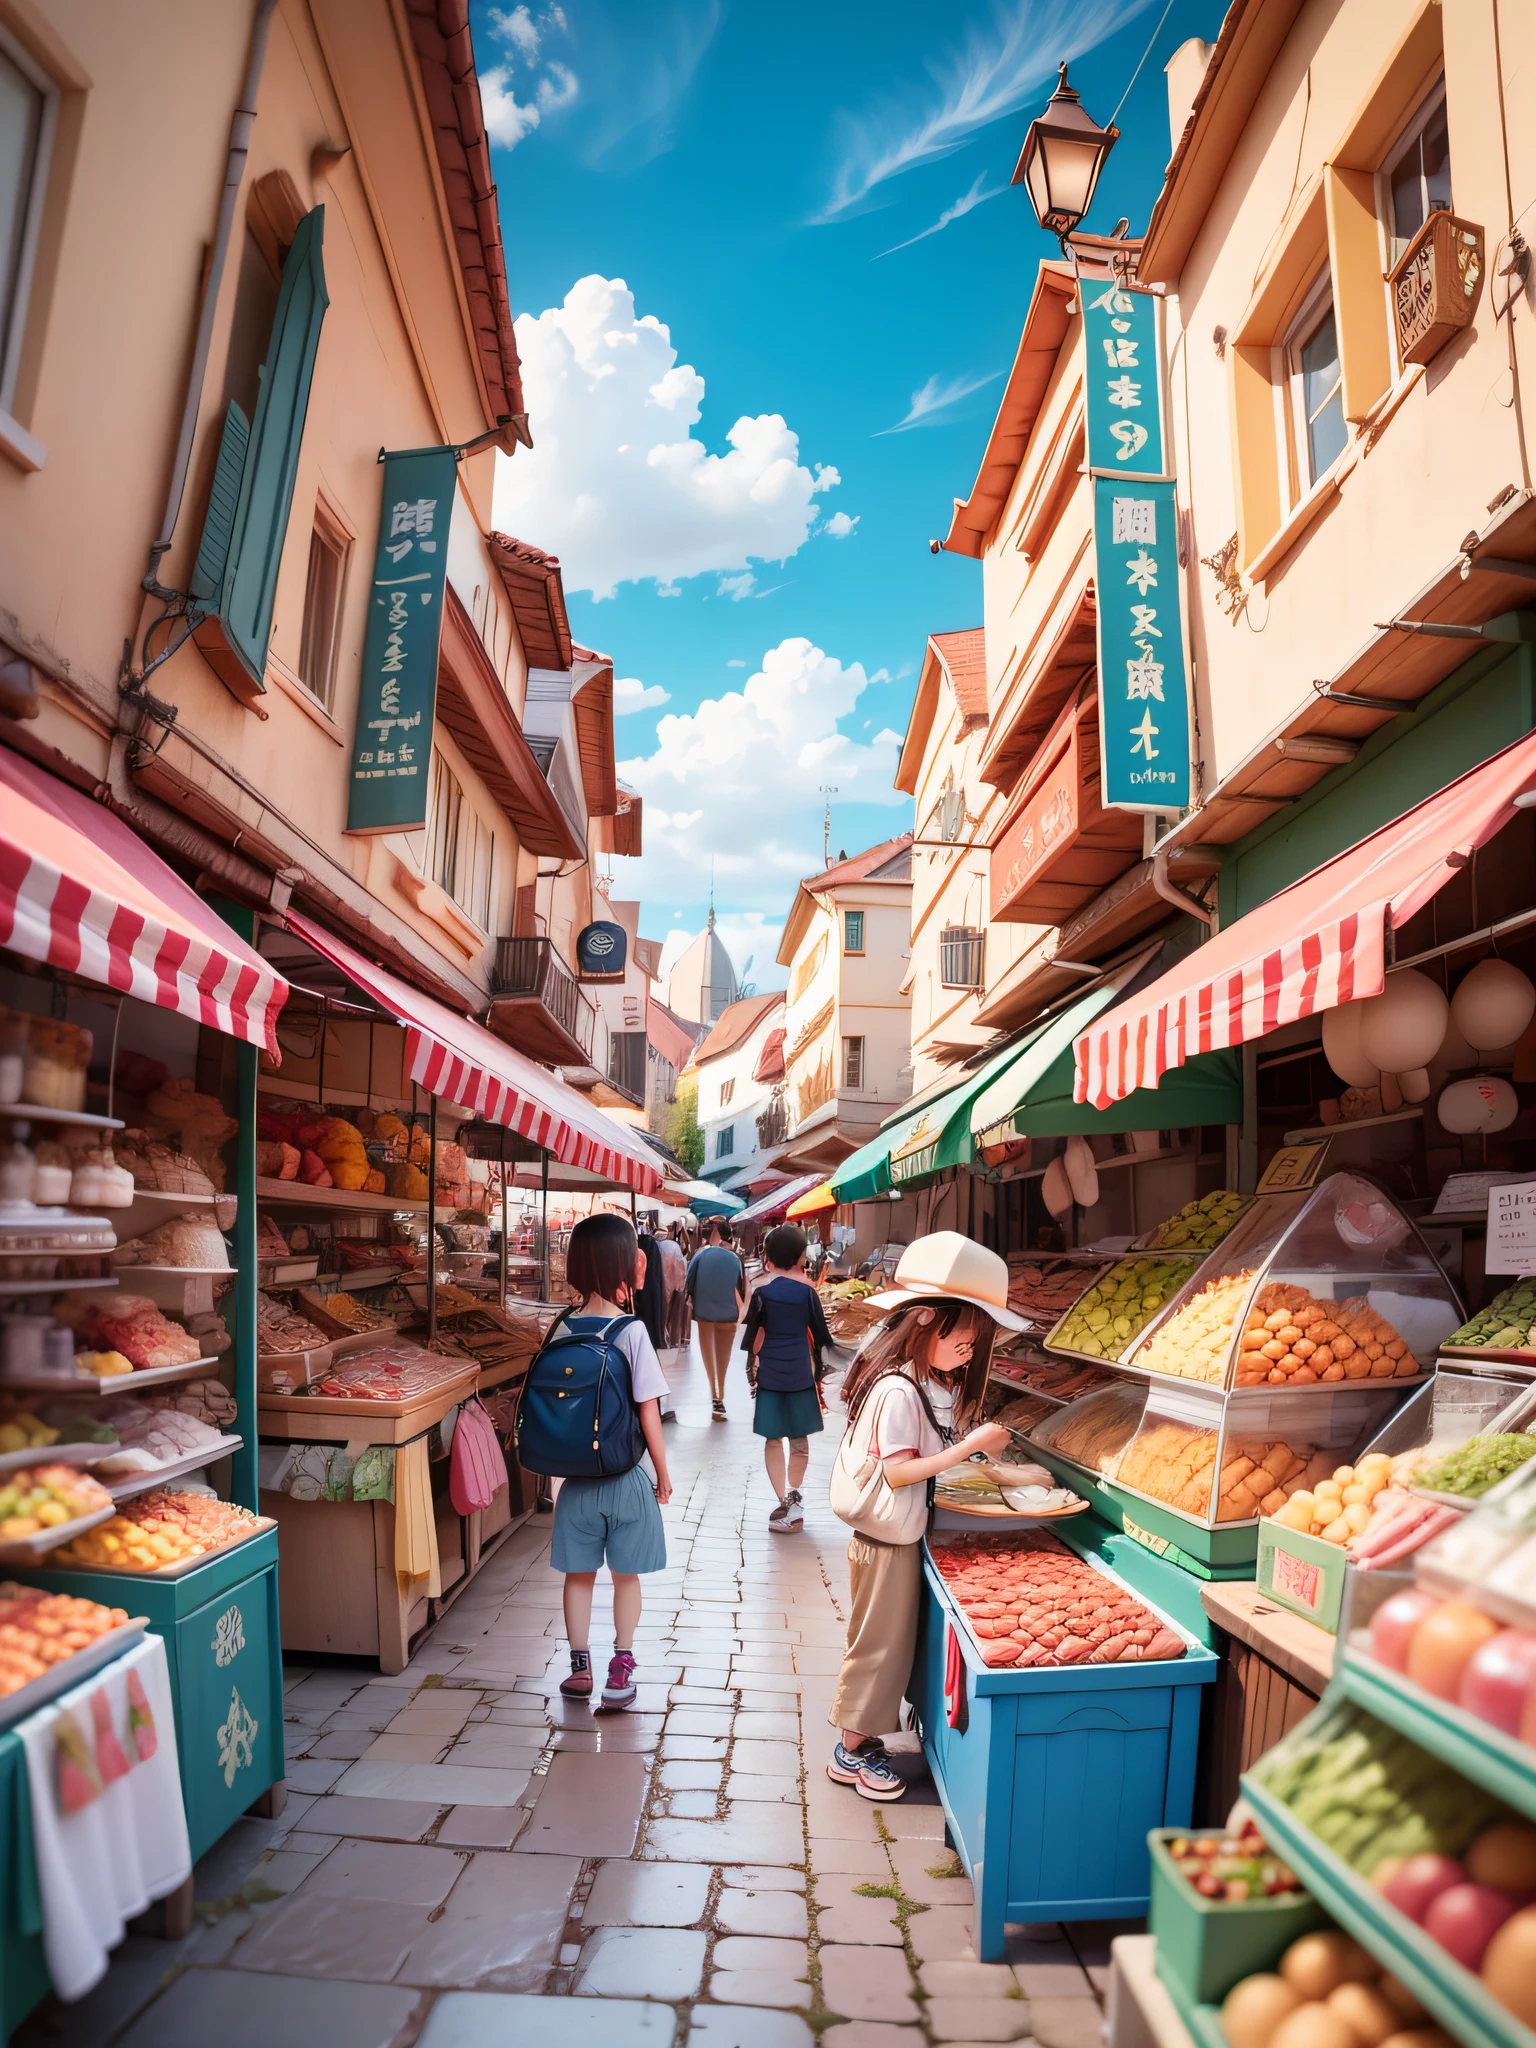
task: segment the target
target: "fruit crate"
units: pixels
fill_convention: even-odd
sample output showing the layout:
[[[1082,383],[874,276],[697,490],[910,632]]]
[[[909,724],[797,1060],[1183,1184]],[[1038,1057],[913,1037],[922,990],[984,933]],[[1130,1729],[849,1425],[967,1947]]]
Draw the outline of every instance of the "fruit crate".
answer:
[[[1322,1907],[1306,1891],[1233,1903],[1204,1897],[1183,1873],[1168,1845],[1176,1839],[1222,1839],[1224,1830],[1155,1830],[1148,1837],[1151,1871],[1149,1929],[1156,1939],[1155,1970],[1181,2007],[1218,2004],[1238,1981],[1251,1973],[1268,1970],[1294,1939],[1328,1922]]]
[[[1003,1958],[1005,1922],[1140,1918],[1151,1896],[1147,1836],[1155,1828],[1188,1826],[1193,1802],[1202,1686],[1215,1682],[1218,1660],[1170,1616],[1161,1617],[1187,1640],[1184,1658],[1154,1662],[1020,1670],[986,1665],[926,1549],[918,1640],[910,1691],[925,1751],[943,1806],[950,1840],[974,1884],[977,1955],[986,1962]],[[946,1664],[951,1631],[960,1655],[964,1694],[962,1725],[951,1727],[945,1703]]]
[[[1259,1588],[1279,1605],[1334,1634],[1338,1631],[1347,1574],[1347,1555],[1342,1546],[1266,1517],[1259,1522],[1256,1577]]]

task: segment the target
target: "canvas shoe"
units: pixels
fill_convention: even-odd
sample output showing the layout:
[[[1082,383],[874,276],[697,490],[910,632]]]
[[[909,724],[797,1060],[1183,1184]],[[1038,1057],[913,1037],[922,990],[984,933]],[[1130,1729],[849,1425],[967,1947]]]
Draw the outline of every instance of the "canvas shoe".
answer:
[[[826,1767],[828,1777],[835,1783],[857,1787],[864,1763],[874,1754],[883,1755],[883,1749],[877,1738],[870,1737],[856,1749],[849,1750],[840,1739],[835,1745],[832,1757]]]
[[[783,1501],[769,1515],[769,1526],[772,1533],[787,1533],[801,1528],[804,1522],[803,1501],[799,1491],[792,1488]]]
[[[902,1799],[907,1788],[905,1782],[894,1769],[884,1748],[878,1746],[873,1750],[865,1749],[860,1751],[857,1781],[854,1788],[862,1798],[876,1802],[887,1802]]]
[[[561,1682],[559,1689],[562,1696],[572,1699],[590,1699],[593,1688],[590,1652],[573,1652],[571,1654],[571,1671],[569,1676]]]
[[[727,1414],[726,1405],[722,1399],[714,1399],[712,1403],[712,1419],[725,1419]]]
[[[602,1705],[606,1710],[627,1707],[635,1699],[637,1691],[634,1675],[636,1659],[630,1652],[616,1652],[610,1662],[607,1678],[602,1693]]]

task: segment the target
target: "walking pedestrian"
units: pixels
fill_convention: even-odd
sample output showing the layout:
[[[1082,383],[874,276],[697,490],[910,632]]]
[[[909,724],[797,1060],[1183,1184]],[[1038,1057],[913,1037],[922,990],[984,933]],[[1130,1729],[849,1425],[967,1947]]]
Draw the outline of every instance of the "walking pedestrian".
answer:
[[[705,1245],[689,1263],[686,1286],[699,1333],[700,1349],[711,1389],[713,1420],[726,1418],[724,1394],[726,1375],[738,1325],[746,1303],[747,1287],[743,1263],[730,1245],[718,1217],[710,1221]]]
[[[566,1698],[589,1699],[593,1689],[589,1633],[596,1575],[606,1560],[612,1576],[615,1646],[601,1700],[605,1708],[627,1707],[635,1697],[633,1641],[642,1606],[641,1575],[666,1568],[666,1544],[659,1508],[672,1497],[660,1414],[668,1387],[646,1330],[632,1310],[644,1277],[644,1263],[633,1224],[622,1216],[604,1212],[582,1220],[572,1229],[566,1255],[567,1278],[580,1303],[557,1327],[564,1335],[602,1341],[629,1366],[629,1391],[653,1470],[648,1473],[643,1462],[610,1478],[566,1477],[557,1494],[550,1560],[564,1575],[563,1609],[572,1670],[559,1689]]]
[[[654,1349],[659,1352],[666,1344],[665,1280],[662,1259],[657,1239],[650,1231],[642,1229],[638,1235],[638,1244],[645,1261],[643,1282],[636,1288],[633,1310],[643,1323]]]
[[[822,1352],[832,1341],[819,1298],[806,1275],[806,1233],[786,1222],[768,1230],[762,1247],[768,1275],[753,1289],[742,1330],[748,1377],[755,1397],[753,1431],[764,1439],[765,1468],[777,1502],[769,1517],[770,1532],[789,1533],[804,1526],[802,1487],[809,1459],[809,1436],[824,1429],[818,1384],[822,1370]]]
[[[1007,1308],[1008,1272],[1003,1258],[955,1232],[939,1232],[917,1240],[904,1251],[891,1288],[868,1298],[872,1305],[896,1311],[861,1351],[845,1378],[842,1395],[849,1419],[832,1475],[831,1506],[854,1530],[849,1549],[851,1610],[844,1658],[829,1719],[840,1731],[826,1774],[872,1801],[898,1800],[907,1788],[889,1760],[881,1737],[896,1730],[914,1655],[921,1588],[921,1546],[928,1526],[929,1480],[970,1459],[1010,1484],[1035,1482],[1039,1472],[990,1464],[1010,1440],[1006,1428],[984,1423],[956,1439],[956,1423],[978,1412],[996,1327],[1018,1331],[1024,1322]]]
[[[668,1348],[677,1348],[686,1343],[687,1298],[686,1293],[687,1260],[678,1239],[679,1226],[674,1225],[671,1231],[658,1240],[665,1295],[665,1335]]]

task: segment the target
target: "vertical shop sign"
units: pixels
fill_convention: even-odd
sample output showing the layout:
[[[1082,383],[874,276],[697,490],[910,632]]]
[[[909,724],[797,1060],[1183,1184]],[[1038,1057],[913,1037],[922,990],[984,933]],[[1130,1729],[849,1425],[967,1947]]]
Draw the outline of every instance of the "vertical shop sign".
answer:
[[[1178,513],[1164,403],[1161,300],[1121,279],[1080,279],[1084,323],[1087,455],[1093,486],[1103,803],[1107,806],[1158,812],[1180,812],[1190,804],[1191,718],[1178,545]]]
[[[348,832],[363,833],[415,830],[425,826],[449,530],[456,484],[456,449],[448,447],[385,457],[379,532],[369,597],[369,610],[349,785]]]

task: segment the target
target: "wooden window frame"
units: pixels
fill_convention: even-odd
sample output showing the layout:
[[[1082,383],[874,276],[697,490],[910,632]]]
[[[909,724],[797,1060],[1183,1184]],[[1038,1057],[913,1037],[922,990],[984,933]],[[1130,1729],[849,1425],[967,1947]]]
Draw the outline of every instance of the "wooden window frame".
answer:
[[[0,414],[9,419],[16,392],[29,317],[33,283],[57,135],[62,89],[58,82],[0,22],[0,50],[41,97],[42,103],[32,155],[10,300],[0,338]]]
[[[735,1156],[735,1127],[734,1122],[718,1130],[715,1136],[715,1157],[716,1161]]]
[[[1392,188],[1394,174],[1404,158],[1419,141],[1435,114],[1445,112],[1447,107],[1446,79],[1443,70],[1402,125],[1376,172],[1378,211],[1382,231],[1384,272],[1389,271],[1406,250],[1413,236],[1398,234]],[[1451,164],[1453,190],[1452,211],[1454,202],[1454,168]]]
[[[1331,264],[1326,261],[1313,279],[1287,327],[1277,353],[1276,374],[1277,392],[1282,390],[1287,429],[1281,441],[1282,474],[1289,483],[1288,511],[1292,511],[1325,481],[1349,448],[1348,422],[1344,418],[1344,384],[1339,332],[1339,314]],[[1304,385],[1303,351],[1331,316],[1333,322],[1337,368],[1335,380],[1322,404],[1310,415],[1307,410]],[[1333,457],[1314,472],[1311,439],[1312,426],[1336,397],[1345,429],[1344,444]]]
[[[306,578],[298,663],[295,671],[301,683],[327,712],[332,712],[342,616],[353,541],[353,537],[326,500],[317,498],[312,525],[309,563]],[[317,679],[307,672],[307,659],[311,652],[311,604],[317,548],[330,556],[335,565],[326,644],[317,664],[320,672]]]
[[[735,1082],[735,1076],[722,1079],[720,1084],[719,1105],[722,1110],[732,1102],[734,1096]]]
[[[842,912],[844,949],[845,955],[864,956],[866,949],[866,912],[862,909],[846,909]],[[858,936],[857,943],[853,943],[851,933],[856,926]]]
[[[863,1092],[865,1085],[866,1051],[866,1038],[864,1034],[844,1035],[841,1046],[842,1058],[842,1088],[851,1092]]]

